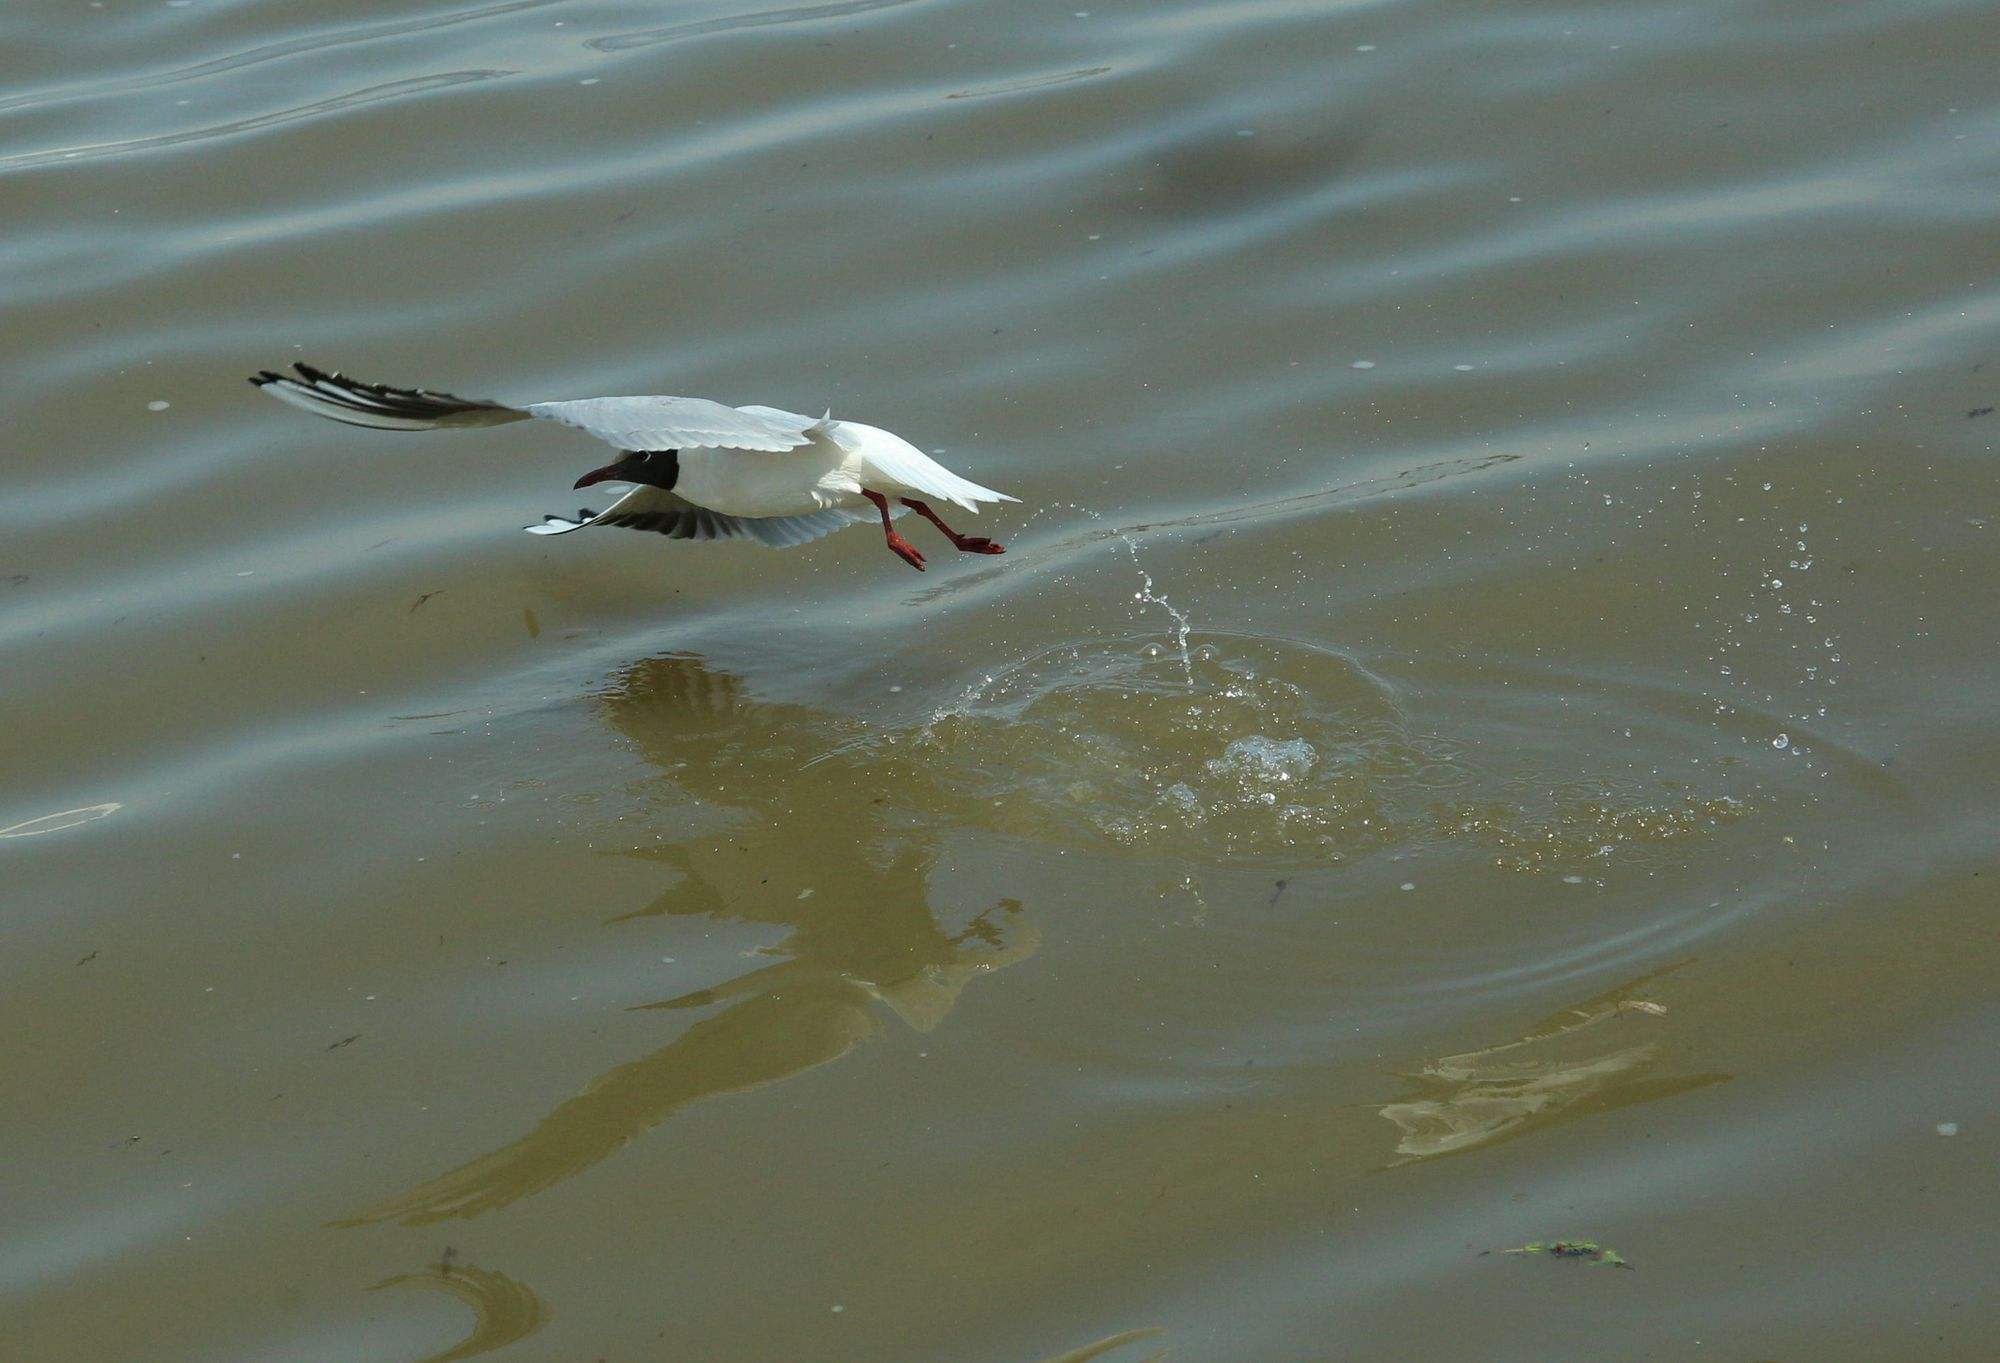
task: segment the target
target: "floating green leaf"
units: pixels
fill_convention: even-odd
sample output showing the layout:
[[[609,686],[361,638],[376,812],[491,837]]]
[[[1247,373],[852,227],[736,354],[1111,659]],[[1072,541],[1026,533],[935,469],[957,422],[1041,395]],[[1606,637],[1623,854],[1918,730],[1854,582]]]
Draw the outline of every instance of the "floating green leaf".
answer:
[[[1547,1254],[1560,1258],[1588,1259],[1596,1265],[1624,1268],[1632,1267],[1616,1250],[1603,1247],[1593,1240],[1559,1240],[1554,1242],[1534,1242],[1502,1251],[1511,1254]]]

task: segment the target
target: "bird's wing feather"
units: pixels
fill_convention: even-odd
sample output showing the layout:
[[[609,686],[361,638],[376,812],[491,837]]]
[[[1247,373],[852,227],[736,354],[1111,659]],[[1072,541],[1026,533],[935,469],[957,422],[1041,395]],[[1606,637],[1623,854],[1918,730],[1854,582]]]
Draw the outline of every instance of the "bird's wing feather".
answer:
[[[402,389],[356,380],[300,362],[295,364],[296,377],[266,370],[251,378],[252,384],[289,405],[341,422],[377,429],[406,431],[491,426],[529,419],[529,411],[492,402],[421,389]]]
[[[744,411],[705,399],[667,396],[584,399],[530,404],[526,410],[533,416],[576,427],[625,451],[662,450],[696,447],[781,452],[811,443],[805,429],[812,424],[808,418]]]
[[[850,455],[858,457],[883,477],[935,499],[948,501],[976,513],[981,502],[1011,502],[1019,499],[975,484],[950,471],[912,445],[892,433],[871,426],[845,421],[826,422],[827,434]]]
[[[675,539],[709,540],[747,536],[774,548],[798,547],[859,521],[874,519],[872,512],[835,508],[798,516],[753,518],[729,516],[697,506],[674,493],[650,486],[640,486],[622,496],[602,513],[579,512],[580,519],[547,516],[543,524],[525,527],[530,534],[557,535],[592,526],[610,526],[657,532]]]
[[[816,418],[782,409],[760,405],[742,405],[733,410],[760,418],[775,420],[809,435],[829,425],[830,412],[827,418]]]

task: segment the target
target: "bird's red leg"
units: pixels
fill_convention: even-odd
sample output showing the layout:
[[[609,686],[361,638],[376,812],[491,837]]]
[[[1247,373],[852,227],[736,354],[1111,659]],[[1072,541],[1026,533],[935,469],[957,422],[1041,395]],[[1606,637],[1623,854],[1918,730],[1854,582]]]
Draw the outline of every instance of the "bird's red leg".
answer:
[[[933,524],[962,552],[989,554],[1005,553],[1004,546],[988,538],[962,535],[952,530],[927,503],[915,499],[901,498],[902,504],[915,511]]]
[[[925,558],[893,528],[890,511],[886,498],[880,494],[863,489],[861,494],[875,505],[881,515],[887,546],[912,567],[920,571],[925,571]]]

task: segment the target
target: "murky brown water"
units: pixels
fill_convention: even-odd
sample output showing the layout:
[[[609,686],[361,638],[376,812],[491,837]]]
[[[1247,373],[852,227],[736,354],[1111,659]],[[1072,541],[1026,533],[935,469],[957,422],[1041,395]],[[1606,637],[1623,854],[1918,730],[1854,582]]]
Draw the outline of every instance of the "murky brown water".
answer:
[[[10,9],[0,94],[0,359],[8,416],[0,546],[2,1022],[0,1356],[39,1360],[825,1360],[1990,1359],[2000,1352],[1994,1253],[2000,766],[2000,99],[2000,14],[1984,3],[902,3],[66,1]],[[667,390],[837,413],[890,426],[1027,503],[989,519],[1012,552],[909,572],[863,529],[785,554],[605,532],[548,543],[521,534],[600,452],[549,428],[405,438],[320,423],[255,396],[242,376],[299,357],[378,379],[521,399]],[[1617,1249],[1631,1270],[1497,1250],[1579,1237]]]

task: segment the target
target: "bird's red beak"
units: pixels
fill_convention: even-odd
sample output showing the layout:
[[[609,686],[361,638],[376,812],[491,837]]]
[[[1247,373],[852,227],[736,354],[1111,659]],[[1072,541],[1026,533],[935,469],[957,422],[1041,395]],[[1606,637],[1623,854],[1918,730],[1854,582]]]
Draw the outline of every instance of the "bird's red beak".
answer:
[[[574,489],[581,489],[609,479],[619,479],[623,477],[621,470],[623,461],[590,471],[578,479],[573,486]]]

